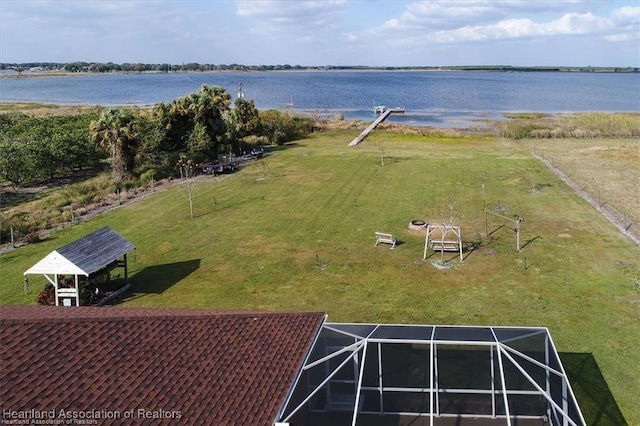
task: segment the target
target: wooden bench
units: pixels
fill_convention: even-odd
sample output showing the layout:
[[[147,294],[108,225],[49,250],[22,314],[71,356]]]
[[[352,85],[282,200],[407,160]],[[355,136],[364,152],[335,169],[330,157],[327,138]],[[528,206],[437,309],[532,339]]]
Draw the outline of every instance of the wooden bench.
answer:
[[[386,233],[380,232],[375,232],[376,240],[375,246],[376,246],[380,243],[392,244],[391,250],[393,250],[395,247],[397,243],[397,239],[394,235]]]
[[[460,251],[460,242],[453,240],[430,240],[430,248],[436,251],[449,251],[456,252]]]

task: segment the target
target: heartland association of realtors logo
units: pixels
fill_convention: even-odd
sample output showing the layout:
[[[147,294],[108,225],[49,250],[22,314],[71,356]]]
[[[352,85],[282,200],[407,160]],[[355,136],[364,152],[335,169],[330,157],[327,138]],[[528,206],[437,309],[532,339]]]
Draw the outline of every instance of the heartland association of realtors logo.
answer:
[[[143,419],[147,420],[160,419],[182,419],[182,411],[148,410],[140,408],[122,411],[116,410],[91,410],[83,411],[59,409],[55,410],[37,410],[33,409],[20,411],[3,409],[0,424],[5,425],[37,424],[38,425],[97,425],[102,420],[133,419]]]

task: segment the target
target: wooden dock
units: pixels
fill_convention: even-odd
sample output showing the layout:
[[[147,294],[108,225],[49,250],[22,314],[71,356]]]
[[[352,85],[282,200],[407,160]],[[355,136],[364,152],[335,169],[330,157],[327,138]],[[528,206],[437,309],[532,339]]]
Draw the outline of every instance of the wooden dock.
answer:
[[[372,123],[358,136],[349,143],[348,146],[355,146],[364,140],[374,129],[392,113],[403,113],[405,109],[401,108],[390,108],[382,112],[376,120]]]

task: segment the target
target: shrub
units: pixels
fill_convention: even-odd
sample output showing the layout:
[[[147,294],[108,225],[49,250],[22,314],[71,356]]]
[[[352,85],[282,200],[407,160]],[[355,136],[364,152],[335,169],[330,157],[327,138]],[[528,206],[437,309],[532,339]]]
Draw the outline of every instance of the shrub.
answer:
[[[260,112],[260,117],[261,127],[260,134],[268,139],[270,144],[274,144],[281,145],[287,142],[302,138],[314,131],[315,125],[313,119],[306,117],[292,115],[276,110],[268,110]]]
[[[36,302],[40,305],[55,305],[55,290],[52,284],[47,284],[43,290],[39,294]]]
[[[39,231],[37,230],[32,230],[26,234],[22,240],[27,244],[36,243],[42,240]]]
[[[155,177],[156,171],[155,169],[149,169],[140,175],[140,182],[145,185],[147,185],[154,181]]]

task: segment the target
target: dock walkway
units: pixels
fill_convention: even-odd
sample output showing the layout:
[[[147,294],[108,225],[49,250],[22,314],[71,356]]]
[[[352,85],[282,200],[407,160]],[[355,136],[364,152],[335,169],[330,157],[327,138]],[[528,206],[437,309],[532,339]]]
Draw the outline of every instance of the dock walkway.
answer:
[[[398,108],[391,108],[386,110],[372,123],[358,136],[349,143],[348,146],[355,146],[364,140],[374,129],[392,113],[404,112],[404,109]]]

